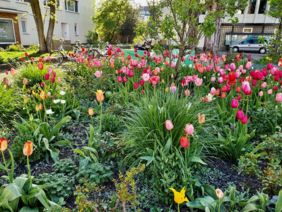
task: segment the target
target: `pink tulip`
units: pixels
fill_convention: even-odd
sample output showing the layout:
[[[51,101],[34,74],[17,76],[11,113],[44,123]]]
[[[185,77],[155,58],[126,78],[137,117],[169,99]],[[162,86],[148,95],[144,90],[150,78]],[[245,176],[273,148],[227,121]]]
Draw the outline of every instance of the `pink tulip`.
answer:
[[[203,81],[203,79],[199,78],[198,77],[195,81],[195,85],[199,87],[202,85]]]
[[[264,91],[261,91],[257,94],[261,97],[262,97],[264,93],[262,92]]]
[[[267,82],[263,82],[261,85],[261,88],[266,88],[267,86]]]
[[[275,100],[280,103],[282,103],[282,93],[277,93],[276,96]]]
[[[239,101],[236,99],[232,99],[231,102],[231,107],[234,108],[238,108],[239,104]]]
[[[165,128],[169,131],[171,131],[174,127],[174,126],[171,120],[166,120],[165,123]]]
[[[270,95],[274,92],[272,91],[274,90],[270,89],[266,92]]]
[[[245,115],[243,111],[242,110],[238,110],[236,114],[236,118],[240,120],[242,120],[243,119]]]
[[[194,132],[194,128],[192,124],[186,124],[184,130],[187,136],[188,135],[193,135]]]
[[[96,78],[100,78],[102,75],[102,71],[96,71],[94,74]]]
[[[253,62],[249,61],[245,64],[247,65],[245,66],[248,71],[252,66],[252,63]]]
[[[248,116],[246,114],[241,120],[242,125],[243,124],[247,124],[248,120]]]
[[[245,94],[246,95],[250,95],[252,93],[250,85],[248,81],[244,81],[243,83],[242,81],[242,90]]]

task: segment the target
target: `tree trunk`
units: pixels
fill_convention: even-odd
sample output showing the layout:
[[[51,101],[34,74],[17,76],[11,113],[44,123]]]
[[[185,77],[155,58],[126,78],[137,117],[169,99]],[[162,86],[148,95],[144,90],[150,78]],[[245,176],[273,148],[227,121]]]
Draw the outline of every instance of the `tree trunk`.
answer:
[[[185,54],[185,45],[183,44],[182,43],[179,47],[179,55],[176,65],[175,69],[176,71],[176,76],[177,74],[176,78],[177,78],[180,67],[182,60],[182,58]]]
[[[47,52],[47,47],[44,32],[44,27],[42,15],[40,7],[40,3],[39,0],[31,0],[30,3],[34,18],[37,30],[38,37],[40,48],[40,50],[39,51],[43,53],[46,52]]]
[[[54,30],[56,17],[55,18],[56,14],[56,10],[57,0],[51,0],[48,5],[49,5],[50,11],[49,16],[50,14],[48,29],[46,38],[47,50],[49,52],[53,51],[52,50],[52,43]]]
[[[221,32],[221,18],[219,18],[221,17],[217,18],[216,23],[216,31],[214,35],[214,38],[212,46],[213,53],[217,54],[217,53],[219,49],[220,36]]]

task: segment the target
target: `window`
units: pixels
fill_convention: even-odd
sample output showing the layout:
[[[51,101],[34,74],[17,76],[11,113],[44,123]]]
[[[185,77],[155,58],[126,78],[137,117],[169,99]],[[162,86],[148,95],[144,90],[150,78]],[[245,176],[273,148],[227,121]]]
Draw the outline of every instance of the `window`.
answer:
[[[21,20],[22,31],[23,33],[27,33],[26,20]]]
[[[243,33],[252,33],[253,29],[254,28],[243,28]]]
[[[248,13],[250,14],[254,14],[255,12],[256,2],[258,1],[254,0],[250,0],[249,4]]]
[[[74,12],[78,12],[78,1],[74,0],[65,0],[65,10],[68,11]]]
[[[261,0],[260,3],[259,8],[259,12],[257,13],[261,14],[264,14],[266,10],[267,2],[267,0]]]
[[[76,36],[79,36],[79,31],[78,24],[76,22],[74,25],[74,31]]]
[[[1,17],[0,22],[0,43],[4,43],[5,44],[10,43],[14,43],[16,42],[14,29],[13,20],[11,19],[2,19]]]

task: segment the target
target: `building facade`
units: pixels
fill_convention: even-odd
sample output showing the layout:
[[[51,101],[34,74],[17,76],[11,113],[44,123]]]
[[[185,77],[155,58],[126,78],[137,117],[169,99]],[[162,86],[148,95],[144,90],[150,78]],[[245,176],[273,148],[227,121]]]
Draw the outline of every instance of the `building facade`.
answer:
[[[30,4],[27,0],[0,0],[0,45],[6,45],[18,42],[25,46],[36,44],[38,44],[38,39],[36,27]],[[88,32],[93,29],[93,25],[92,18],[94,10],[94,0],[57,0],[58,7],[56,17],[56,21],[53,38],[56,40],[63,39],[71,43],[75,43],[77,41],[84,43],[86,42],[86,36]],[[47,5],[47,0],[40,0],[41,12],[42,12],[45,29],[45,33],[47,32],[49,19],[49,8]]]
[[[238,23],[234,24],[235,25],[231,24],[228,18],[222,20],[219,45],[220,49],[225,49],[230,44],[231,38],[232,34],[232,43],[235,43],[245,39],[249,36],[254,36],[252,35],[261,36],[269,36],[273,35],[275,31],[278,27],[279,22],[278,19],[273,18],[267,15],[269,8],[269,0],[249,0],[248,5],[243,11],[239,11],[236,15],[238,19]],[[204,38],[202,38],[200,42],[199,47],[203,47],[204,43]],[[205,16],[203,15],[199,18],[202,22]]]

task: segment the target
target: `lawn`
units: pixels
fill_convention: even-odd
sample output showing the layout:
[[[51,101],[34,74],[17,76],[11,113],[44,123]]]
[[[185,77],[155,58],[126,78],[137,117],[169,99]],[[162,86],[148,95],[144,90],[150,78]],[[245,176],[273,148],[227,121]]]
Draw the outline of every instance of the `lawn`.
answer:
[[[144,55],[142,51],[126,50],[121,52],[113,47],[108,57],[100,58],[92,58],[83,53],[75,55],[75,62],[64,63],[62,67],[42,61],[37,61],[0,75],[0,207],[0,211],[170,211],[261,211],[280,212],[282,208],[282,165],[282,67],[277,64],[269,64],[260,69],[255,69],[252,61],[241,55],[220,56],[207,54],[196,54],[190,55],[176,68],[177,52],[173,52],[174,56],[172,61],[167,57]]]

